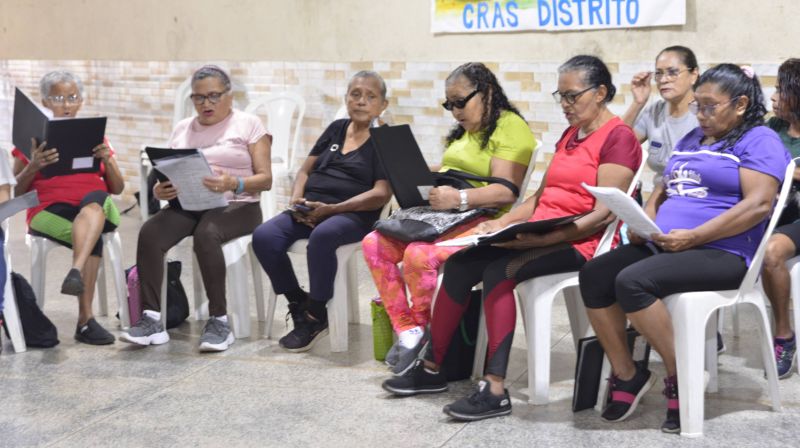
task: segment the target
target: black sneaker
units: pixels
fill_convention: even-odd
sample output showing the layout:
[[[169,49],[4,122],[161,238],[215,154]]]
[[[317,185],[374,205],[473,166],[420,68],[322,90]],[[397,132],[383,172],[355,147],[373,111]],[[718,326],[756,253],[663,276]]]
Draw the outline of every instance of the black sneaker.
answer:
[[[437,372],[433,372],[425,369],[423,360],[417,359],[411,368],[403,376],[395,376],[382,382],[382,388],[387,391],[397,396],[409,396],[427,393],[438,393],[447,391],[448,387],[446,376],[441,371]]]
[[[72,268],[68,273],[64,279],[61,288],[61,293],[64,294],[76,296],[80,296],[84,290],[84,286],[82,280],[81,273],[77,268]]]
[[[614,422],[623,421],[633,413],[640,400],[652,386],[655,382],[655,377],[648,369],[640,368],[637,364],[637,369],[633,379],[626,381],[620,380],[616,375],[612,375],[609,379],[609,388],[608,402],[600,417],[607,422]]]
[[[507,388],[501,396],[494,395],[490,390],[489,384],[486,380],[481,380],[472,394],[444,407],[442,411],[455,419],[465,421],[474,421],[483,419],[508,415],[511,413],[511,403]]]
[[[314,318],[306,311],[302,320],[296,321],[294,329],[279,340],[280,346],[291,352],[304,352],[312,349],[315,343],[320,339],[328,334],[328,320],[321,321]]]
[[[665,395],[668,401],[667,406],[667,413],[666,418],[661,427],[662,432],[669,433],[680,433],[681,429],[680,422],[677,376],[672,376],[664,378],[665,389],[661,392]]]
[[[293,323],[293,328],[297,328],[299,324],[305,322],[305,312],[307,309],[306,303],[288,302],[288,310],[285,320],[288,329],[288,322],[290,318]]]
[[[115,337],[106,330],[93,318],[91,318],[82,326],[77,327],[74,337],[76,341],[92,345],[108,345],[114,343]]]

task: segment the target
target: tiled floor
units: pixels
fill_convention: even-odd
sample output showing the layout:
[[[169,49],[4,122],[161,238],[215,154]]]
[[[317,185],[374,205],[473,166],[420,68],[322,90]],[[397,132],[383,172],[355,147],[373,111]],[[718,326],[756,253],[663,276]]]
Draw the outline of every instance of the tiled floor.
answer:
[[[741,335],[734,337],[729,325],[724,330],[728,351],[720,357],[720,393],[706,395],[705,437],[692,440],[658,432],[665,406],[658,385],[647,395],[633,417],[621,424],[605,424],[593,410],[573,414],[570,409],[575,358],[564,305],[557,302],[554,318],[551,404],[544,406],[527,405],[526,351],[519,325],[508,376],[514,407],[512,416],[468,424],[452,422],[440,411],[443,405],[467,392],[468,382],[454,384],[449,393],[401,400],[388,397],[379,386],[389,373],[383,365],[373,360],[367,300],[376,293],[364,265],[360,271],[361,324],[350,326],[350,352],[331,355],[327,339],[306,355],[286,353],[274,341],[258,337],[265,326],[253,317],[254,335],[221,354],[201,354],[196,350],[202,323],[191,319],[171,333],[171,342],[164,346],[141,348],[118,342],[111,346],[95,347],[77,344],[72,338],[76,316],[75,299],[57,293],[71,253],[56,249],[48,259],[46,314],[58,325],[61,344],[53,349],[14,354],[6,337],[0,361],[0,446],[117,446],[121,447],[178,446],[331,446],[366,447],[565,446],[569,447],[640,446],[797,446],[800,434],[800,375],[780,382],[784,409],[779,414],[770,410],[751,316],[744,314]],[[16,270],[29,277],[29,256],[21,234],[23,222],[18,216],[13,220],[10,247]],[[121,227],[126,265],[133,264],[139,219],[125,216]],[[185,262],[183,281],[191,300],[191,265]],[[275,337],[284,331],[282,302],[276,314]],[[103,316],[99,321],[117,333],[117,319]],[[179,249],[179,260],[188,261],[188,248]],[[654,361],[654,370],[663,377],[661,365]]]

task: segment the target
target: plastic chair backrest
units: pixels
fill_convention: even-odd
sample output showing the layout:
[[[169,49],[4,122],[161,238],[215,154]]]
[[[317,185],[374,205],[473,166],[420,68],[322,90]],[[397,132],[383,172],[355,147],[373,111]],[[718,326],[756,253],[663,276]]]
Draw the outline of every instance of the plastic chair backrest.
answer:
[[[524,202],[526,195],[525,195],[528,188],[533,171],[535,171],[536,162],[539,151],[542,145],[540,142],[536,141],[536,147],[534,147],[526,172],[526,173],[520,186],[519,196],[518,197],[514,204],[514,208],[523,202]]]
[[[178,86],[175,92],[173,112],[173,119],[172,124],[174,128],[177,123],[184,119],[195,115],[196,111],[190,98],[191,90],[191,76]],[[243,84],[232,80],[232,90],[234,97],[234,108],[242,110],[247,106],[247,91]]]
[[[283,163],[287,170],[291,172],[293,159],[297,153],[302,123],[304,117],[306,104],[302,96],[296,93],[288,92],[275,93],[253,100],[245,110],[250,113],[256,114],[261,107],[267,107],[267,127],[272,136],[271,152],[273,163]],[[296,114],[296,120],[292,134],[292,119]]]
[[[594,256],[596,257],[609,251],[613,242],[614,237],[617,231],[617,227],[619,222],[619,218],[615,218],[613,222],[608,225],[597,246]],[[646,165],[646,161],[648,156],[647,152],[643,150],[642,161],[631,182],[627,190],[627,195],[632,195],[637,187],[642,174]]]
[[[793,181],[793,176],[796,165],[796,163],[800,158],[794,158],[787,166],[785,172],[785,177],[779,193],[778,198],[773,207],[772,213],[763,237],[757,249],[746,274],[741,284],[740,291],[747,291],[753,288],[761,272],[761,268],[769,238],[772,234],[780,218],[781,213],[788,198]]]

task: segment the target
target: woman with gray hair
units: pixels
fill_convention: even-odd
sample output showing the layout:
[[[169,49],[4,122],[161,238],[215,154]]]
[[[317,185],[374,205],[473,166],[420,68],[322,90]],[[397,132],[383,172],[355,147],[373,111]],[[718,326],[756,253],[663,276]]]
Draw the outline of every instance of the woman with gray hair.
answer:
[[[162,344],[169,341],[169,336],[161,322],[160,296],[163,277],[164,258],[167,251],[188,236],[194,236],[194,248],[209,301],[209,318],[202,332],[199,347],[201,351],[224,351],[235,340],[228,324],[225,293],[226,268],[222,247],[225,242],[251,233],[262,221],[260,205],[260,192],[270,189],[272,182],[270,158],[271,138],[257,116],[232,109],[233,100],[230,77],[223,69],[212,65],[206,65],[195,71],[192,77],[190,96],[198,115],[185,119],[176,125],[169,142],[170,148],[196,148],[202,152],[216,175],[204,178],[203,183],[210,191],[223,192],[229,205],[202,211],[185,211],[176,200],[178,192],[169,181],[159,182],[153,189],[155,198],[171,202],[145,223],[140,230],[137,247],[137,265],[141,288],[140,292],[144,310],[141,320],[120,336],[121,340],[141,345]]]
[[[73,249],[72,265],[62,284],[61,293],[79,297],[79,313],[75,339],[81,342],[96,345],[112,344],[115,338],[93,319],[92,306],[96,278],[102,255],[102,233],[113,231],[119,223],[119,213],[110,195],[122,193],[124,186],[124,181],[114,157],[114,152],[108,140],[93,148],[94,157],[101,160],[99,172],[79,173],[60,176],[45,177],[39,172],[46,166],[56,163],[59,159],[58,148],[45,149],[47,142],[32,142],[30,159],[17,148],[13,149],[14,163],[13,169],[17,182],[14,194],[19,195],[31,190],[37,190],[40,204],[27,210],[27,221],[30,234],[47,238],[57,243]],[[74,118],[80,110],[84,100],[83,84],[78,77],[67,71],[54,71],[45,75],[40,82],[40,91],[43,105],[51,110],[55,118]]]
[[[275,293],[285,295],[289,302],[289,308],[294,324],[293,330],[279,341],[281,346],[289,351],[300,352],[310,350],[317,340],[326,334],[328,329],[326,305],[333,295],[333,284],[337,268],[336,249],[340,246],[360,241],[371,229],[381,210],[391,197],[391,190],[380,164],[369,133],[370,124],[387,108],[386,86],[379,74],[369,71],[361,71],[351,78],[345,98],[349,118],[333,121],[322,134],[297,173],[291,196],[290,209],[258,227],[253,235],[253,248],[272,283]],[[309,239],[307,254],[311,291],[307,292],[300,287],[287,254],[288,248],[299,239]]]

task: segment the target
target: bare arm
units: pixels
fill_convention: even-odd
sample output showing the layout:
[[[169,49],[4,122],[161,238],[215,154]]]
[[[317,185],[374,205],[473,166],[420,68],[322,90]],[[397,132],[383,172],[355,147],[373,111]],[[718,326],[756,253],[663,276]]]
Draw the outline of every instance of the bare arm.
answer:
[[[470,209],[481,207],[502,207],[514,203],[517,198],[509,188],[500,184],[491,184],[483,187],[467,189],[467,202]],[[497,158],[491,158],[491,176],[506,179],[520,188],[528,166]],[[439,210],[455,209],[459,207],[461,201],[459,192],[454,188],[445,186],[432,189],[429,198],[432,208]],[[521,190],[519,194],[525,194]]]
[[[111,194],[121,194],[124,189],[124,179],[114,158],[109,147],[106,143],[102,143],[93,149],[94,157],[100,159],[104,165],[105,169],[104,177],[104,181],[108,189]]]
[[[640,72],[633,76],[631,83],[631,89],[633,96],[633,101],[627,110],[622,116],[622,120],[633,129],[635,122],[639,115],[646,105],[651,92],[651,85],[650,85],[652,74],[651,72]],[[636,136],[640,143],[646,140],[646,136],[640,134],[634,130]]]
[[[291,204],[295,204],[304,202],[304,192],[306,183],[316,161],[319,156],[308,156],[299,169],[296,175],[292,190],[290,201]]]
[[[22,195],[28,191],[36,173],[46,166],[55,163],[59,160],[58,153],[56,148],[45,150],[46,142],[37,145],[36,139],[31,139],[31,160],[27,163],[16,157],[14,159],[13,172],[17,181],[14,191],[16,196]]]
[[[693,229],[674,229],[667,235],[653,235],[653,241],[668,251],[673,252],[685,250],[742,233],[765,219],[771,212],[779,186],[778,180],[767,174],[741,167],[739,171],[743,199],[726,211],[712,219]]]
[[[3,184],[1,185],[0,186],[0,203],[7,202],[10,198],[11,186],[8,184]]]

